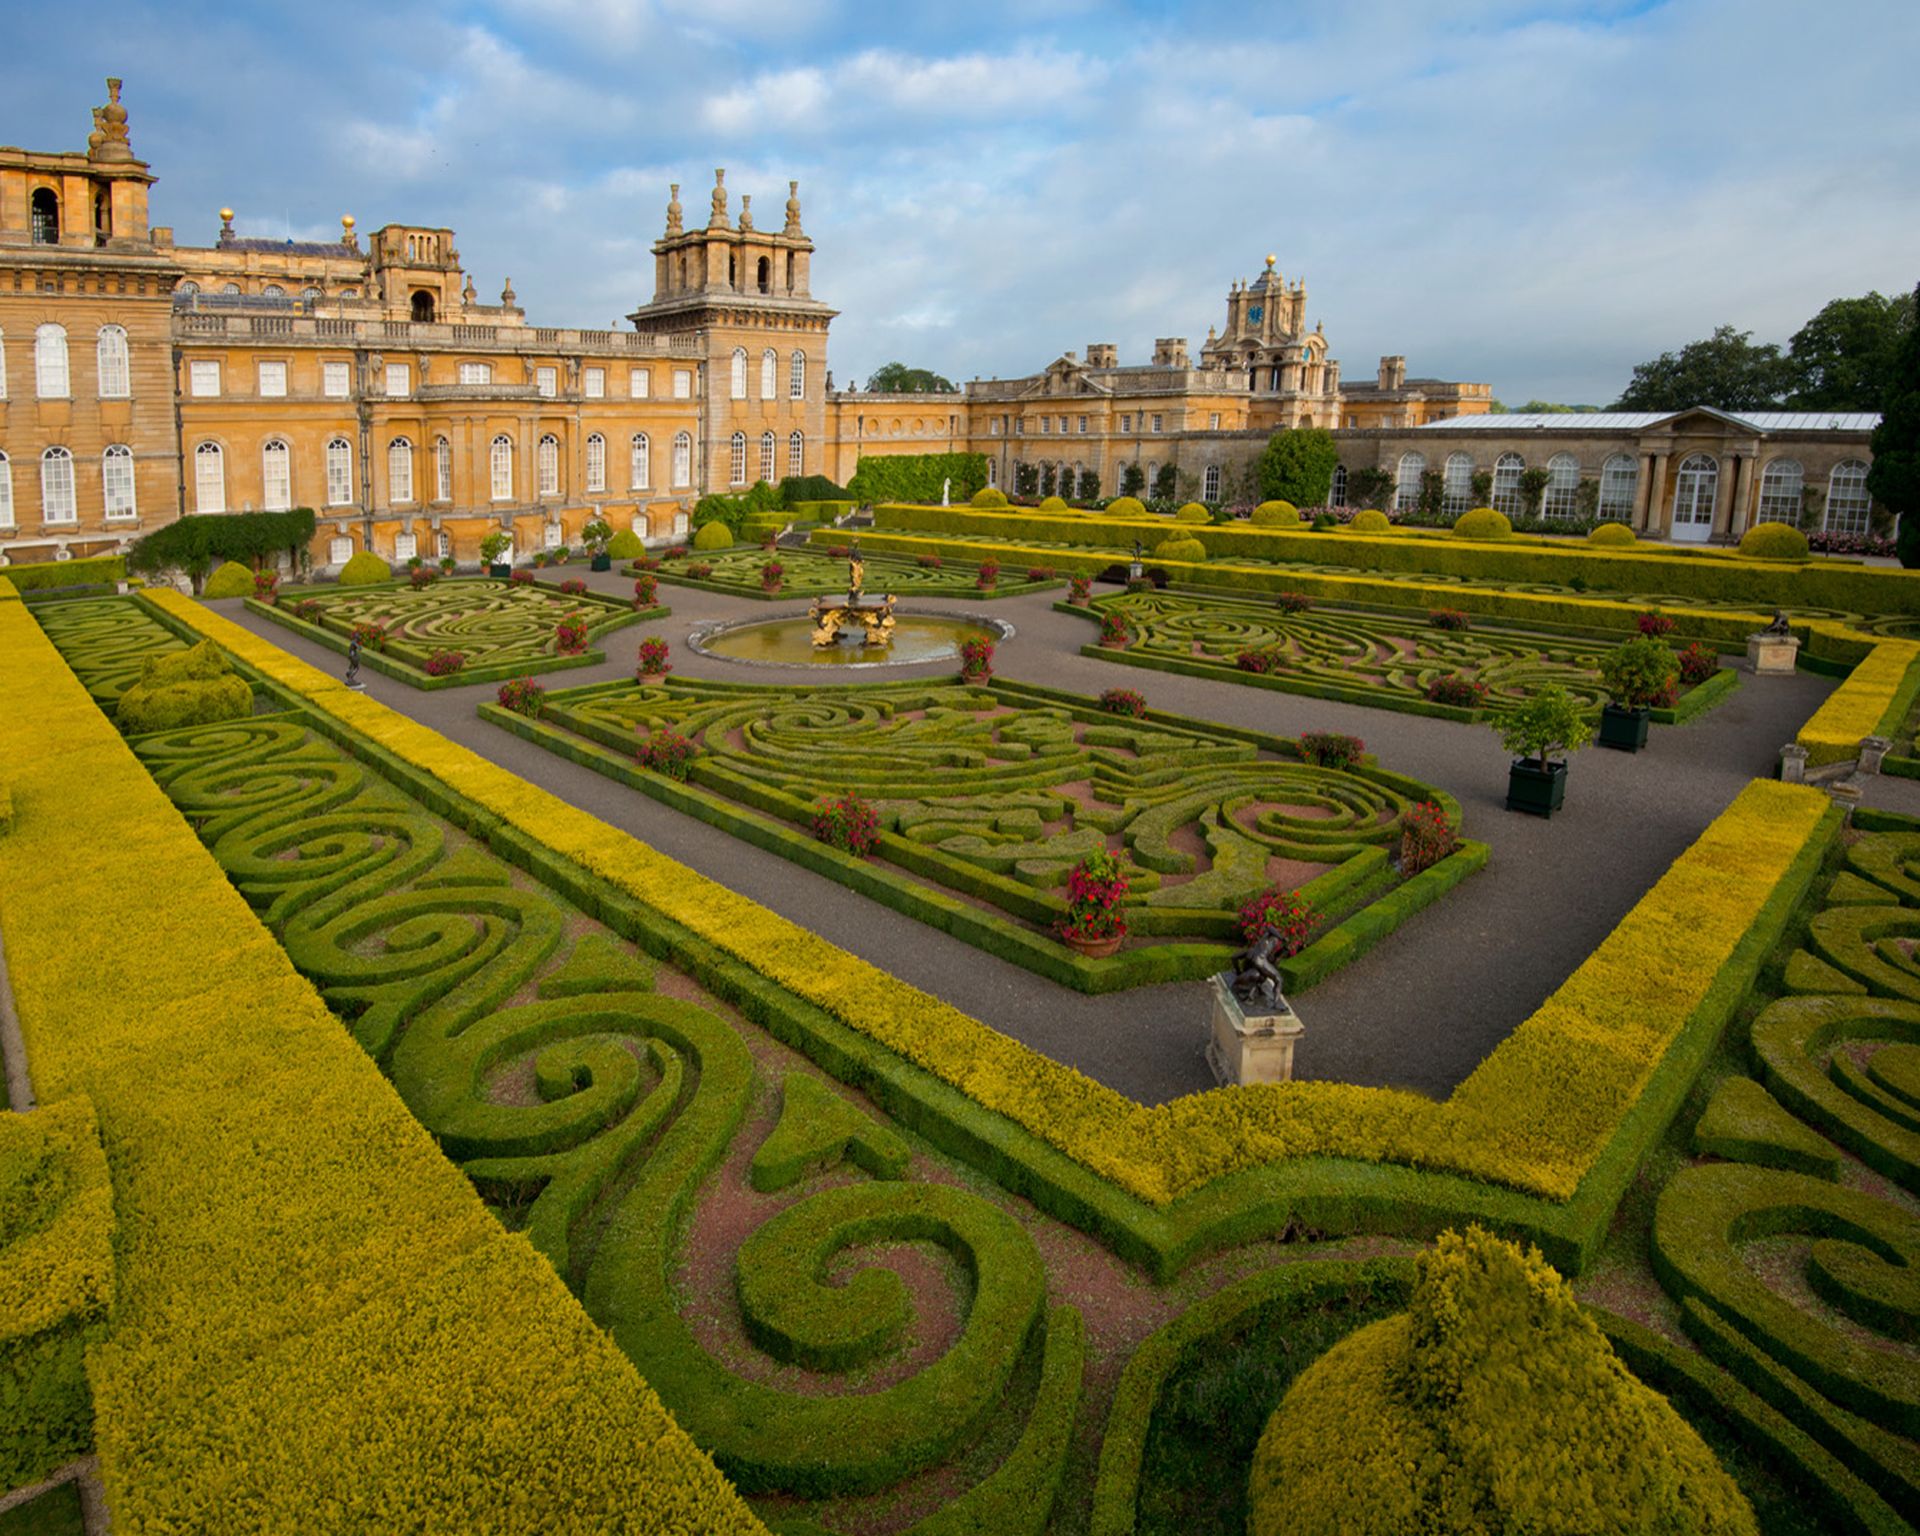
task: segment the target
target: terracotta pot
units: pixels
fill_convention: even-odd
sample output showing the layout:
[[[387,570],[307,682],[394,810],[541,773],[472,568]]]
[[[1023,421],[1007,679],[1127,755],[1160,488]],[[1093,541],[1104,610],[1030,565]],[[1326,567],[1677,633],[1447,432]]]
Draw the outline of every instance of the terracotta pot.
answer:
[[[1068,947],[1084,957],[1096,959],[1110,957],[1119,950],[1123,942],[1123,934],[1099,939],[1087,939],[1070,936],[1063,937],[1063,941]]]

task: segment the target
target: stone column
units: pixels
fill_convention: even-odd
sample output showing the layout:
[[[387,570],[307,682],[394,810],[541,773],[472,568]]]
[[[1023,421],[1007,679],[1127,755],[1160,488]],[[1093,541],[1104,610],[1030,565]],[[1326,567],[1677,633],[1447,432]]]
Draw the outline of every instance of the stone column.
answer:
[[[1665,531],[1665,502],[1669,453],[1662,451],[1654,455],[1653,468],[1649,491],[1649,501],[1644,531],[1657,534]]]
[[[1646,529],[1651,501],[1654,455],[1647,453],[1639,453],[1635,498],[1631,516],[1631,526],[1637,530]]]
[[[1723,461],[1716,475],[1716,495],[1711,530],[1713,534],[1724,533],[1728,527],[1732,508],[1735,475]]]
[[[1750,524],[1754,455],[1744,454],[1739,458],[1735,487],[1726,531],[1736,541]]]

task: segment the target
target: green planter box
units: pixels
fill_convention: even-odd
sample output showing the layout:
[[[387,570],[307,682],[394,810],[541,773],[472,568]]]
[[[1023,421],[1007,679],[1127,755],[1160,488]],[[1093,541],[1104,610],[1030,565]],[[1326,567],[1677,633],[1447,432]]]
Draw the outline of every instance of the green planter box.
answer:
[[[590,563],[590,570],[597,572],[602,572],[611,570],[611,557],[605,554],[597,554],[592,557]]]
[[[1564,800],[1567,765],[1564,761],[1549,762],[1544,770],[1531,761],[1519,760],[1511,764],[1506,809],[1550,818],[1553,812],[1561,808]]]
[[[1648,741],[1650,711],[1646,709],[1628,709],[1607,703],[1602,709],[1597,740],[1599,745],[1629,752],[1636,752],[1644,747]]]
[[[511,564],[493,563],[489,566],[489,574],[493,577],[499,579],[510,579],[512,572]]]

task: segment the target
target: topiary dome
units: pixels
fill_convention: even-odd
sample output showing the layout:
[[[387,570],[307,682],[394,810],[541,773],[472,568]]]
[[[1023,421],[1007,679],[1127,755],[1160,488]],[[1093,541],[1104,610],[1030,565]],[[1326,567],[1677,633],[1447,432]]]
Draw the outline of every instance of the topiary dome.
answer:
[[[969,501],[972,506],[983,508],[1006,508],[1009,504],[1008,499],[1004,492],[994,487],[984,487],[973,494]]]
[[[1601,523],[1588,533],[1589,544],[1604,547],[1622,547],[1634,545],[1637,541],[1634,531],[1624,523],[1610,521]]]
[[[1510,538],[1514,532],[1507,516],[1490,507],[1480,507],[1464,512],[1453,524],[1453,533],[1464,538],[1487,540]]]
[[[350,557],[338,576],[339,585],[346,586],[373,584],[391,580],[391,569],[386,561],[370,551],[363,550]]]
[[[229,561],[222,564],[204,584],[203,595],[207,598],[216,599],[250,595],[254,592],[254,574],[250,568],[238,561]]]
[[[1810,549],[1808,538],[1796,528],[1784,523],[1770,522],[1756,525],[1742,536],[1739,547],[1741,554],[1752,558],[1780,561],[1803,561],[1809,559]]]
[[[1206,547],[1199,540],[1184,537],[1172,537],[1159,544],[1154,551],[1155,559],[1193,563],[1205,562],[1207,555]]]
[[[1301,517],[1296,506],[1284,500],[1269,500],[1256,506],[1250,519],[1255,526],[1294,526],[1300,523]]]
[[[694,535],[693,548],[703,551],[713,551],[731,547],[734,541],[732,534],[724,521],[714,519],[701,525]]]
[[[1038,509],[1042,511],[1061,511],[1068,510],[1068,503],[1058,495],[1048,495],[1038,505]]]
[[[1211,522],[1211,515],[1205,506],[1196,502],[1190,502],[1179,507],[1173,516],[1177,521],[1196,524]]]
[[[622,530],[614,534],[608,543],[606,552],[612,559],[619,560],[637,559],[644,554],[644,543],[638,535],[630,530]]]
[[[1355,513],[1348,525],[1353,532],[1375,533],[1389,531],[1392,527],[1391,521],[1384,512],[1368,507]]]
[[[1138,498],[1124,495],[1116,498],[1106,506],[1107,515],[1119,518],[1138,518],[1146,515],[1146,508]]]
[[[1629,1374],[1563,1279],[1543,1258],[1476,1228],[1444,1235],[1420,1260],[1409,1311],[1362,1328],[1339,1343],[1296,1379],[1255,1448],[1249,1493],[1249,1536],[1394,1536],[1411,1531],[1481,1536],[1659,1531],[1705,1536],[1758,1536],[1753,1510],[1695,1430],[1658,1394]]]

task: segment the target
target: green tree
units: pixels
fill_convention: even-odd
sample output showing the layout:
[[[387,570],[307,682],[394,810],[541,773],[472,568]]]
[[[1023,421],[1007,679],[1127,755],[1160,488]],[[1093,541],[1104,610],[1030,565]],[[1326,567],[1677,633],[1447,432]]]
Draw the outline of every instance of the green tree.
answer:
[[[1894,354],[1888,386],[1881,401],[1882,418],[1871,438],[1872,464],[1865,483],[1872,496],[1898,516],[1897,547],[1902,566],[1920,566],[1920,325],[1909,324]],[[1920,286],[1910,301],[1920,305]]]
[[[1330,491],[1333,473],[1338,463],[1338,451],[1330,432],[1320,428],[1301,428],[1274,433],[1256,466],[1260,496],[1268,500],[1285,500],[1300,508],[1325,505]]]
[[[1913,331],[1915,312],[1915,296],[1903,293],[1890,299],[1875,291],[1860,298],[1832,300],[1790,339],[1790,357],[1797,379],[1791,402],[1796,408],[1871,411],[1881,410],[1884,397],[1898,379],[1896,360],[1903,340]]]
[[[868,377],[866,389],[873,392],[902,393],[956,392],[957,386],[944,376],[922,368],[911,368],[895,360],[884,365]]]
[[[1127,496],[1140,497],[1145,489],[1145,475],[1137,459],[1123,467],[1119,493]]]
[[[1675,411],[1701,405],[1735,412],[1776,406],[1792,391],[1794,366],[1775,344],[1753,345],[1750,332],[1737,332],[1731,325],[1722,325],[1710,337],[1636,366],[1629,384],[1614,409]]]
[[[1595,405],[1555,403],[1537,399],[1532,399],[1516,409],[1523,413],[1552,414],[1568,414],[1595,413],[1602,408]]]

